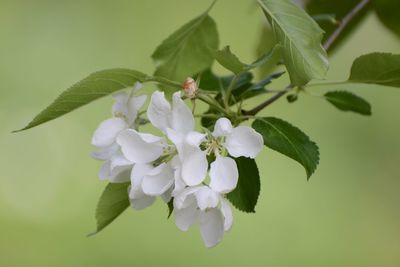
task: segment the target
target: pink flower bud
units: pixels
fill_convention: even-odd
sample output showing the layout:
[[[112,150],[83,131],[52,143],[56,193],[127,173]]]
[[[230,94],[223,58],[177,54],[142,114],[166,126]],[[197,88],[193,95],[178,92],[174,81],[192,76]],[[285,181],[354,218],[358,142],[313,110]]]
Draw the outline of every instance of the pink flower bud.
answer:
[[[183,87],[185,95],[187,98],[191,98],[190,99],[195,97],[198,91],[198,86],[196,82],[193,78],[189,77],[184,81]]]

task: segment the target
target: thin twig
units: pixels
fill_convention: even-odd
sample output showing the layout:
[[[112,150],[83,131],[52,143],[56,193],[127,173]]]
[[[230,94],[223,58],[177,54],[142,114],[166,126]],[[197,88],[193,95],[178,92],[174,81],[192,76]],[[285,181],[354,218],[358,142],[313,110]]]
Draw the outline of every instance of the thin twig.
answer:
[[[339,21],[339,25],[337,29],[333,32],[325,42],[323,46],[327,51],[330,49],[333,44],[338,38],[340,35],[354,18],[369,4],[370,0],[362,0],[344,17]]]
[[[328,52],[334,43],[338,38],[344,30],[355,17],[369,4],[370,0],[361,0],[348,14],[339,21],[338,27],[328,38],[323,45],[324,49]],[[279,92],[273,96],[252,109],[247,111],[243,109],[242,113],[245,115],[255,115],[266,107],[273,103],[280,98],[293,89],[295,86],[289,84],[283,91]]]

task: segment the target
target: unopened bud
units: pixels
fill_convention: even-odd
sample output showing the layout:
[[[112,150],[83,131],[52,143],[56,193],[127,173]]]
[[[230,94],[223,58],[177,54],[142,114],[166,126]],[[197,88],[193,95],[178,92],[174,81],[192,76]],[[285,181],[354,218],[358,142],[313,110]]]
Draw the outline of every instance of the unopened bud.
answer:
[[[184,92],[186,97],[190,99],[196,97],[196,95],[198,91],[198,86],[196,82],[193,78],[189,77],[184,81],[183,88]]]

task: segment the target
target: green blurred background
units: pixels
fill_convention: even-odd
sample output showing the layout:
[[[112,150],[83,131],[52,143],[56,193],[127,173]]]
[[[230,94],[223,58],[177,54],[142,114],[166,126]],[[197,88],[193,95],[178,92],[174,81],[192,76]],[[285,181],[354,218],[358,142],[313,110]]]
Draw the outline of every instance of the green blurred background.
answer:
[[[210,1],[148,0],[80,1],[0,0],[0,149],[0,266],[309,266],[400,266],[400,182],[399,161],[400,157],[399,90],[370,86],[350,87],[373,104],[373,117],[366,117],[340,112],[318,98],[304,96],[291,106],[283,99],[266,110],[264,114],[282,117],[302,129],[320,145],[321,162],[314,176],[307,183],[303,168],[295,162],[275,152],[266,149],[257,160],[262,176],[262,188],[256,214],[246,214],[235,211],[234,227],[221,244],[212,249],[204,248],[197,228],[184,233],[176,228],[173,220],[166,220],[167,210],[160,200],[151,208],[141,212],[128,210],[101,234],[90,238],[85,236],[95,228],[94,213],[97,200],[106,184],[96,179],[99,163],[90,158],[92,133],[100,121],[110,116],[111,98],[103,99],[62,118],[34,129],[16,134],[9,133],[23,126],[39,111],[52,101],[61,91],[93,71],[114,67],[128,67],[150,73],[155,69],[149,55],[161,41],[179,26],[204,10]],[[253,60],[263,18],[252,1],[236,1],[220,0],[211,13],[217,22],[222,45],[230,44],[233,50],[246,62]],[[370,14],[350,41],[344,44],[332,58],[329,78],[340,81],[347,77],[352,60],[362,54],[374,51],[400,52],[400,40],[383,28],[375,16]],[[284,79],[275,83],[277,90],[286,83]],[[313,93],[322,94],[322,88],[314,88]]]

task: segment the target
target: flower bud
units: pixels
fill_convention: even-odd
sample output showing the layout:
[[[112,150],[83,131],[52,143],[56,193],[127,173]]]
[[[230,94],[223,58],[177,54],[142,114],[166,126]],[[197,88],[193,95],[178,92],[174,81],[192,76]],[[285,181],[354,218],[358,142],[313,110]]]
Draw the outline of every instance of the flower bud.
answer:
[[[193,78],[189,77],[184,81],[183,88],[184,92],[186,97],[190,99],[196,97],[196,95],[198,91],[198,86],[196,82]]]

